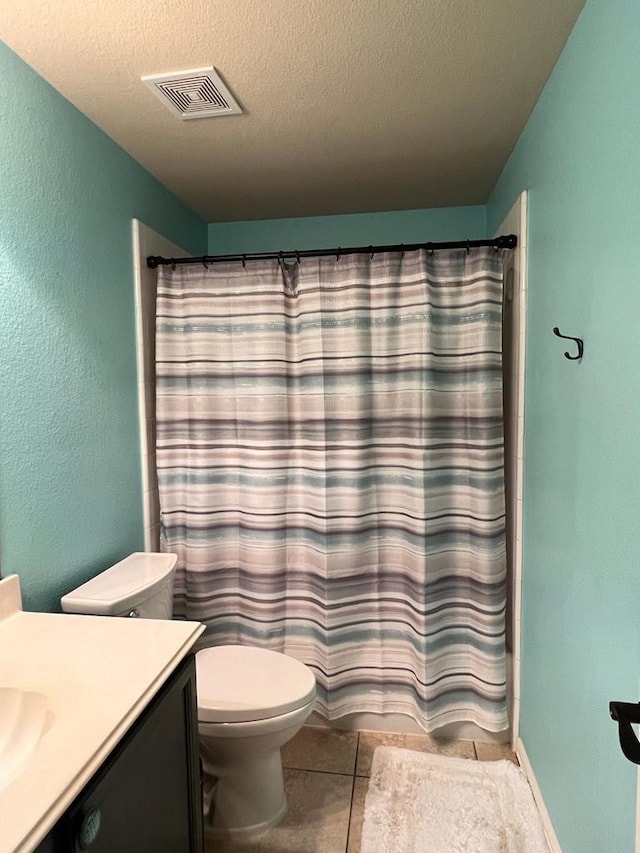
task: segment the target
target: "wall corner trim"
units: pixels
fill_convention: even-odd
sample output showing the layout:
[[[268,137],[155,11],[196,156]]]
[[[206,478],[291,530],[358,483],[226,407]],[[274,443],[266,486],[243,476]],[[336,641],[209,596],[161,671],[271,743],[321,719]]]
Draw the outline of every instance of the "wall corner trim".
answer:
[[[542,822],[545,834],[551,853],[562,853],[562,849],[556,836],[555,831],[545,804],[522,739],[518,738],[516,745],[516,753],[522,769],[526,776],[532,791]]]

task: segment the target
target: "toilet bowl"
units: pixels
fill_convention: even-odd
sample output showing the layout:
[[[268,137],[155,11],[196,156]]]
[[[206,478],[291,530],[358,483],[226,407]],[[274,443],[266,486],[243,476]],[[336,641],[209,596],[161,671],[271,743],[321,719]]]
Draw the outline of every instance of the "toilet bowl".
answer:
[[[315,678],[307,666],[286,655],[258,648],[241,646],[220,646],[203,649],[196,654],[198,694],[198,723],[204,779],[203,798],[205,832],[210,835],[243,834],[263,830],[276,824],[286,811],[280,748],[294,736],[311,713],[315,698]]]
[[[251,646],[225,645],[202,649],[196,653],[196,671],[198,706],[198,725],[203,773],[203,805],[205,833],[214,836],[243,835],[265,829],[278,823],[286,811],[280,748],[296,734],[312,711],[316,690],[315,676],[306,665],[284,654]],[[63,597],[61,602],[64,612],[148,618],[170,618],[173,580],[177,558],[172,554],[138,552],[131,555]]]

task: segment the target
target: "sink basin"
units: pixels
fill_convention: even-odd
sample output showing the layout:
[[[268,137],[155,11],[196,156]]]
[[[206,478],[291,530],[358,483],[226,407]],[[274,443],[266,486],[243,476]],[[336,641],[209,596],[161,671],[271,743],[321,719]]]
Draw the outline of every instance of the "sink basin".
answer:
[[[47,705],[47,698],[44,694],[33,691],[26,691],[9,687],[0,687],[0,792],[19,776],[42,737],[52,724],[53,716]]]

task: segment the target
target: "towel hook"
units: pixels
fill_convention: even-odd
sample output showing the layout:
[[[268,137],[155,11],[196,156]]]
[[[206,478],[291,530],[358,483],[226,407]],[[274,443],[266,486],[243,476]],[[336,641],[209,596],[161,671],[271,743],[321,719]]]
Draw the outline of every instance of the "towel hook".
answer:
[[[555,335],[561,338],[574,341],[578,349],[578,355],[571,355],[565,351],[564,356],[570,360],[582,360],[584,349],[584,341],[580,338],[561,334],[558,327],[554,327],[553,332]]]

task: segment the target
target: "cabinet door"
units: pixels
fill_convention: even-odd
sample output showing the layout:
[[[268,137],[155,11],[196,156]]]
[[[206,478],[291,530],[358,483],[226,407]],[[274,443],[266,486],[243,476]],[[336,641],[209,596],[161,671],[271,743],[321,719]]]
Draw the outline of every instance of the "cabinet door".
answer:
[[[202,809],[199,773],[194,659],[190,657],[171,678],[114,751],[105,764],[66,813],[54,833],[55,841],[52,850],[87,850],[93,853],[198,853],[202,850]]]

